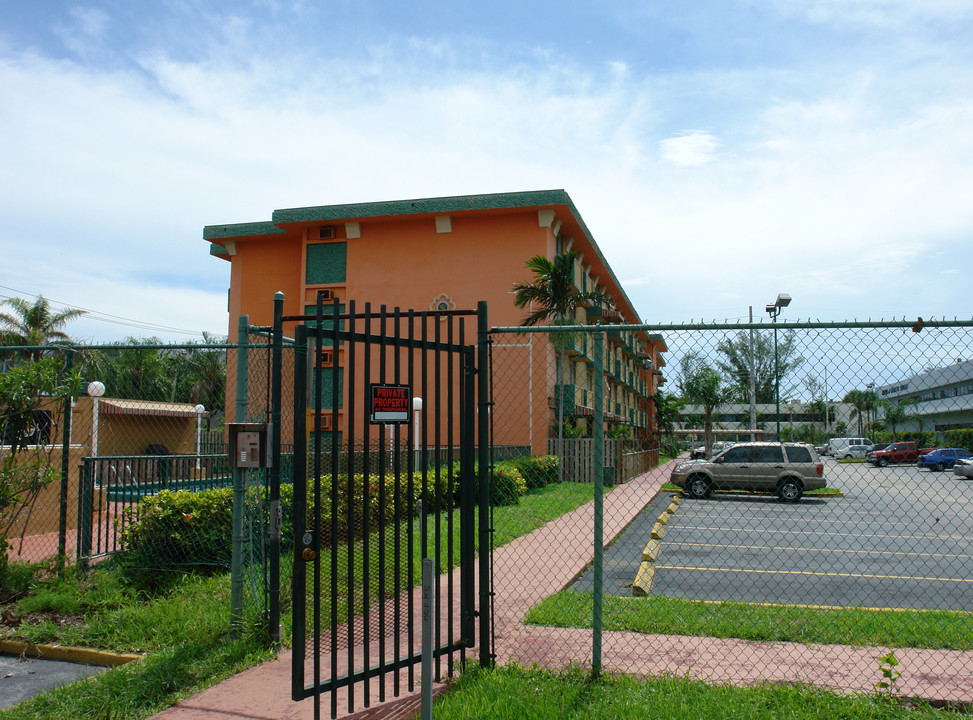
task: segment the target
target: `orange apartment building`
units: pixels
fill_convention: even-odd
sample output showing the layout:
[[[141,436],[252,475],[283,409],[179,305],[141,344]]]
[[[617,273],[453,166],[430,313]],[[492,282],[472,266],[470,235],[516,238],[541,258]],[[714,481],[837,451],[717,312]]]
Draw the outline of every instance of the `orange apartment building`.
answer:
[[[561,251],[578,251],[574,284],[579,290],[602,290],[614,297],[615,312],[579,311],[576,323],[640,323],[635,310],[566,191],[550,190],[282,209],[273,211],[270,221],[206,226],[203,231],[212,255],[230,262],[229,340],[236,341],[237,317],[248,314],[250,324],[272,325],[274,293],[283,292],[285,316],[310,313],[320,290],[344,302],[418,310],[475,309],[478,301],[487,301],[491,327],[520,326],[526,313],[513,305],[513,283],[533,280],[524,263],[535,254],[552,258]],[[555,389],[554,348],[542,335],[498,336],[497,344],[516,344],[524,349],[503,355],[503,369],[494,368],[495,444],[530,446],[534,452],[544,452],[555,414],[556,397],[563,396],[565,417],[577,424],[592,413],[594,381],[590,336],[578,334],[570,342],[563,394]],[[651,437],[654,431],[654,396],[661,377],[665,347],[661,337],[619,327],[607,327],[604,355],[608,422],[633,425],[636,436]]]

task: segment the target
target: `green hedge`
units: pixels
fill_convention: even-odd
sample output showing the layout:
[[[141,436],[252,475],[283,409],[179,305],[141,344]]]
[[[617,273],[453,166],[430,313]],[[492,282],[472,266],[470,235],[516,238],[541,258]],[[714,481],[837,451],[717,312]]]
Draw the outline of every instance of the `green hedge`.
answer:
[[[214,568],[230,566],[232,542],[232,506],[233,494],[231,488],[219,488],[200,492],[162,490],[156,495],[143,498],[137,508],[126,510],[121,539],[125,551],[120,555],[123,565],[142,568],[158,568],[190,565]]]
[[[973,429],[966,428],[962,429],[946,430],[943,434],[946,440],[946,446],[951,447],[965,448],[973,453]]]
[[[528,490],[537,489],[558,481],[558,457],[553,455],[542,455],[540,456],[523,456],[511,459],[509,463],[515,467],[523,477]]]
[[[915,441],[920,448],[953,447],[964,448],[973,452],[973,429],[965,428],[948,430],[940,432],[930,431],[900,431],[896,433],[894,439],[891,432],[885,431],[874,433],[873,441],[878,442]]]
[[[876,432],[872,438],[874,442],[916,441],[918,448],[932,448],[942,446],[942,443],[939,438],[937,433],[933,431],[897,431],[893,439],[892,433],[887,431]]]
[[[123,551],[119,560],[126,566],[144,568],[195,566],[214,568],[231,566],[233,488],[218,488],[204,491],[163,491],[141,500],[137,508],[128,509],[120,526]],[[376,476],[354,476],[351,487],[352,513],[349,519],[349,488],[347,476],[341,477],[338,485],[337,527],[339,542],[362,537],[365,528],[364,497],[367,482],[369,500],[367,513],[370,532],[376,530],[381,522],[389,525],[406,517],[421,495],[422,473],[415,473],[410,491],[407,477],[396,483],[392,476],[384,478],[384,496],[380,492],[381,480]],[[519,457],[495,464],[491,476],[491,500],[494,505],[516,505],[523,494],[557,480],[557,458],[553,456]],[[436,498],[436,477],[433,471],[426,473],[428,510],[434,513],[439,506],[446,510],[456,506],[459,498],[458,487],[448,488],[449,473],[444,469],[440,477],[440,493]],[[281,484],[281,546],[285,550],[293,546],[293,484]],[[322,478],[321,487],[322,500],[320,521],[322,545],[326,546],[332,541],[331,478]],[[266,490],[249,490],[246,497],[251,511],[245,515],[256,522],[259,507],[267,513]],[[313,486],[308,488],[307,508],[313,507]],[[258,535],[261,528],[254,527],[247,537]],[[458,483],[458,465],[453,474],[454,485]]]

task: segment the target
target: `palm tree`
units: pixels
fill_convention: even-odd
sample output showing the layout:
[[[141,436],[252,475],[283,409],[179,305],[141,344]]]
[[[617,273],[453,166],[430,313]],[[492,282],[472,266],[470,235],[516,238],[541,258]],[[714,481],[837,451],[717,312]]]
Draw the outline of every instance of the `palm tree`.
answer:
[[[896,433],[897,425],[909,419],[911,408],[917,404],[916,398],[907,398],[897,402],[886,401],[882,402],[885,412],[885,421],[891,430],[893,442],[896,438]]]
[[[872,413],[877,409],[878,401],[876,394],[872,390],[862,391],[854,388],[845,395],[843,402],[851,404],[855,407],[851,413],[851,417],[857,417],[859,431],[859,435],[863,435],[868,431],[872,421]]]
[[[575,290],[573,286],[575,260],[581,255],[575,250],[556,255],[552,261],[542,255],[535,256],[526,261],[525,265],[534,275],[532,282],[519,282],[514,284],[515,306],[521,309],[530,308],[530,315],[522,322],[522,326],[533,326],[543,322],[563,324],[565,320],[572,319],[577,309],[595,306],[611,310],[614,306],[613,298],[605,292]]]
[[[713,444],[713,414],[718,407],[729,400],[733,395],[733,390],[723,386],[720,374],[699,354],[692,352],[683,357],[681,363],[682,374],[681,383],[683,395],[688,404],[702,406],[704,414],[704,440],[706,456],[711,455]]]
[[[718,344],[717,349],[721,356],[716,360],[716,368],[733,388],[736,396],[742,401],[751,402],[751,383],[755,390],[753,402],[762,404],[775,402],[777,373],[783,386],[784,379],[800,368],[806,360],[798,354],[797,339],[792,329],[782,334],[777,346],[776,360],[772,333],[754,332],[752,341],[748,331],[740,331],[735,338],[725,338]],[[792,389],[781,387],[781,394],[789,394]]]
[[[0,341],[3,345],[40,348],[38,347],[69,342],[70,338],[62,329],[69,321],[87,313],[83,310],[74,308],[53,312],[47,299],[40,295],[32,304],[21,298],[9,298],[0,303],[13,309],[12,313],[0,312]],[[45,351],[35,349],[28,352],[31,361],[37,361]]]
[[[574,286],[574,263],[581,253],[571,251],[557,254],[552,260],[541,254],[526,260],[525,267],[533,273],[533,279],[528,282],[518,282],[513,285],[515,306],[520,309],[528,309],[529,313],[522,323],[523,326],[532,326],[545,322],[556,325],[573,324],[576,309],[595,306],[610,309],[614,307],[614,300],[608,293],[577,290]],[[563,434],[563,403],[562,362],[565,346],[571,339],[555,332],[550,339],[556,350],[556,385],[558,389],[558,416],[557,420],[559,448],[560,453]]]

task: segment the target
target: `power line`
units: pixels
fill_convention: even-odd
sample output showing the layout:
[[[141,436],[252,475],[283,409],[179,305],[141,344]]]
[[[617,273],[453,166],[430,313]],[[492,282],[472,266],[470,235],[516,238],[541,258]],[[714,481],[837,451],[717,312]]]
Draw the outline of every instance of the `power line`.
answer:
[[[46,300],[51,304],[65,308],[81,310],[86,313],[86,318],[100,322],[139,329],[193,335],[201,335],[203,330],[191,330],[119,316],[52,299],[45,296]],[[36,299],[42,296],[0,284],[0,288],[16,293],[16,296],[6,295],[0,292],[0,297],[7,299],[25,296]]]

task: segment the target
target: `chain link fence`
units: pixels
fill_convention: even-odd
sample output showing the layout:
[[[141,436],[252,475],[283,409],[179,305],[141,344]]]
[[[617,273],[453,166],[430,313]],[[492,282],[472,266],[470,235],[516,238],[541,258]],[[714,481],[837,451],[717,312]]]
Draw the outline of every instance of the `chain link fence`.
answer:
[[[59,558],[88,568],[110,558],[136,575],[158,571],[231,570],[232,560],[234,472],[227,459],[227,421],[267,423],[270,419],[271,340],[266,329],[244,327],[245,344],[214,342],[163,344],[153,340],[94,346],[77,345],[39,348],[0,347],[3,369],[0,461],[3,465],[0,528],[7,539],[6,562],[35,563]],[[268,606],[270,554],[269,468],[242,472],[243,612],[249,619],[265,618]],[[282,361],[294,362],[286,351]],[[289,459],[285,445],[282,461]]]
[[[546,455],[561,468],[508,502],[564,503],[561,516],[521,542],[495,548],[495,650],[498,660],[556,665],[575,663],[642,674],[679,674],[721,682],[799,682],[873,693],[889,668],[897,668],[895,692],[929,698],[973,702],[973,480],[968,459],[973,448],[973,321],[890,323],[755,323],[697,326],[642,326],[630,329],[661,337],[665,347],[663,381],[653,397],[645,397],[625,369],[608,362],[621,339],[606,326],[574,331],[585,336],[586,352],[558,353],[565,341],[511,328],[493,330],[493,435],[497,448],[523,447],[523,454]],[[652,469],[624,463],[626,454],[652,456]],[[601,456],[588,451],[598,433],[606,438]]]

